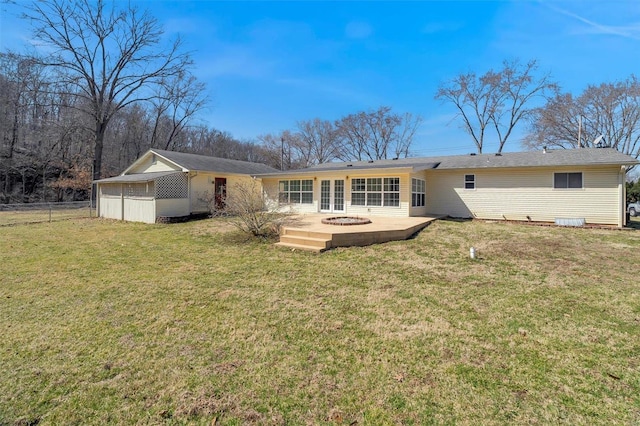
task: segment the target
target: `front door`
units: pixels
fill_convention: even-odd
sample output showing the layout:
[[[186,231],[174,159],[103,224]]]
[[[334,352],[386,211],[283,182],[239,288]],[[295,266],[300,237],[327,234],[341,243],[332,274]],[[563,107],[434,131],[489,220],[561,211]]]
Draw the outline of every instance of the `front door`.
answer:
[[[215,210],[223,210],[225,206],[226,194],[226,187],[227,185],[226,178],[218,178],[216,177],[214,182],[215,204]]]
[[[334,180],[321,180],[320,197],[320,212],[345,212],[344,201],[345,195],[345,187],[344,180],[340,179]]]

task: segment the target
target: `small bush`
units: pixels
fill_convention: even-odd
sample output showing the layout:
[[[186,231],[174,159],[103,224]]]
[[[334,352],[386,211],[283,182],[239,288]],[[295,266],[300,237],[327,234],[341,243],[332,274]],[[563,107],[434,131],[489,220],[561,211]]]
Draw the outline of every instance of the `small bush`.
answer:
[[[203,198],[207,201],[212,216],[228,216],[230,223],[242,232],[258,237],[270,238],[278,235],[282,226],[292,221],[292,213],[283,211],[276,203],[269,202],[267,195],[263,191],[260,184],[254,180],[235,183],[228,188],[226,197],[222,206],[213,193],[206,193]]]

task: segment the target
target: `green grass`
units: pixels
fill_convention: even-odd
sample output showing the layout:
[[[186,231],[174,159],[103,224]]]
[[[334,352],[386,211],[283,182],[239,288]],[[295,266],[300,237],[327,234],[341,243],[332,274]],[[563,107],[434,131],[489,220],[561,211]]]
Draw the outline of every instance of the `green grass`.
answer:
[[[640,232],[535,227],[500,223],[438,221],[411,240],[361,248],[340,248],[319,255],[276,248],[267,242],[245,240],[220,219],[172,225],[147,225],[88,219],[0,228],[0,331],[0,424],[334,424],[503,424],[507,423],[636,424],[640,421]],[[469,246],[478,248],[479,261],[469,260]]]
[[[91,215],[95,215],[95,211],[90,211],[88,207],[56,209],[54,203],[54,209],[50,210],[46,209],[29,209],[29,204],[24,204],[25,210],[4,211],[0,211],[0,226],[5,226],[23,224],[29,224],[43,222],[49,222],[73,219],[87,218]]]

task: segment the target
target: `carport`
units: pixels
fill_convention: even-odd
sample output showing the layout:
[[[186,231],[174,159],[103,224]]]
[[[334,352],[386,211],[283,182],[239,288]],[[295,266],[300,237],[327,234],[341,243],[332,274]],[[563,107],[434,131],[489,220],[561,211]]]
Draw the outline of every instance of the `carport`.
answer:
[[[178,171],[162,171],[158,172],[141,173],[125,175],[94,181],[97,185],[98,202],[97,209],[99,217],[122,220],[149,223],[155,223],[158,216],[170,216],[175,217],[186,216],[190,214],[189,192],[189,181],[187,173]]]

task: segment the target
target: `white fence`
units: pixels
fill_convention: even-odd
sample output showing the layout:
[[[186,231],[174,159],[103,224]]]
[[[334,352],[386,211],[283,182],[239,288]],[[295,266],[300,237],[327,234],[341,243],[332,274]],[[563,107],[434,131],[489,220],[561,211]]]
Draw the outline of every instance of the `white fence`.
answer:
[[[80,202],[42,203],[8,204],[0,204],[0,226],[34,223],[49,222],[63,220],[95,217],[95,206],[92,206],[90,201],[82,201]]]

